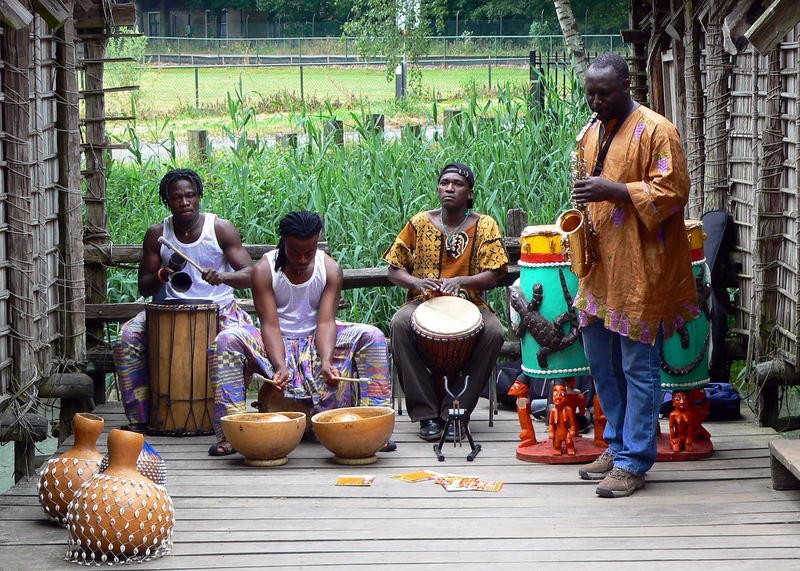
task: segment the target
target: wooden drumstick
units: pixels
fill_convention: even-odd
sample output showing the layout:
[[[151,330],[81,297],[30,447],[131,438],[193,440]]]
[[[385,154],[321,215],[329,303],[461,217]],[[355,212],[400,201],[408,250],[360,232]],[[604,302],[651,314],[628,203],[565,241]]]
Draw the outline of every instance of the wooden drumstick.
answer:
[[[371,378],[363,377],[365,378],[353,378],[337,376],[334,376],[330,379],[334,381],[347,382],[371,382]]]
[[[176,253],[186,260],[190,264],[202,273],[206,271],[205,268],[202,267],[168,240],[162,236],[158,238],[158,242],[162,244]]]

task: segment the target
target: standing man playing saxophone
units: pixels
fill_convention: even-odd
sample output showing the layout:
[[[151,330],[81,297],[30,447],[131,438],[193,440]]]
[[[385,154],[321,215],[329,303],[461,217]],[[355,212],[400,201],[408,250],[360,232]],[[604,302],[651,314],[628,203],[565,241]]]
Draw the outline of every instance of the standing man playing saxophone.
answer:
[[[586,204],[596,233],[594,245],[597,260],[588,275],[581,280],[575,304],[579,311],[585,351],[607,421],[604,437],[609,446],[597,460],[579,469],[580,478],[600,481],[595,492],[602,497],[623,497],[644,486],[646,473],[655,461],[658,414],[661,400],[660,373],[661,344],[676,328],[699,315],[683,212],[689,193],[689,176],[678,132],[667,119],[631,99],[628,67],[623,57],[608,52],[597,57],[586,72],[586,94],[589,105],[599,119],[590,125],[579,142],[589,176],[574,183],[572,198],[578,205]]]

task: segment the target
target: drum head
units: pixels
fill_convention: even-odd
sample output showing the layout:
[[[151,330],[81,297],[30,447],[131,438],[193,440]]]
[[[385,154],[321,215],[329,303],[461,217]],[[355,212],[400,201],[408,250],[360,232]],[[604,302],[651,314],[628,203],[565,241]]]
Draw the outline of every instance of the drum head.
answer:
[[[462,298],[453,296],[441,296],[426,301],[419,305],[415,311],[412,318],[419,328],[430,333],[443,336],[457,336],[471,331],[480,326],[482,322],[480,310],[471,302]]]

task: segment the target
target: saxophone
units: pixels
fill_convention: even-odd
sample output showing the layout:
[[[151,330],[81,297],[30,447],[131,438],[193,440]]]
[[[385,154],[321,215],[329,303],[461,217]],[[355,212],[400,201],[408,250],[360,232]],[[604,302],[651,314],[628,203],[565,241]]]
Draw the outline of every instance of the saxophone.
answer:
[[[573,202],[573,208],[565,211],[559,215],[555,223],[557,231],[562,235],[561,242],[564,256],[570,264],[571,271],[579,278],[584,278],[590,271],[596,259],[596,255],[593,243],[595,233],[591,223],[587,205]],[[587,178],[586,166],[583,151],[582,141],[586,132],[596,120],[597,113],[593,113],[589,120],[576,137],[577,147],[570,155],[571,179],[573,183],[577,180]]]

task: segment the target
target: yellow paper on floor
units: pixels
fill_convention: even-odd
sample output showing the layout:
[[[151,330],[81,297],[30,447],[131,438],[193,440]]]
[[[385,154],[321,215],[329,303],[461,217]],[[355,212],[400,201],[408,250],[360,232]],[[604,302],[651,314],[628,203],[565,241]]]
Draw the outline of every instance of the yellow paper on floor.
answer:
[[[371,475],[351,476],[340,475],[337,480],[336,485],[339,486],[371,486],[373,483],[376,477],[375,475]]]

